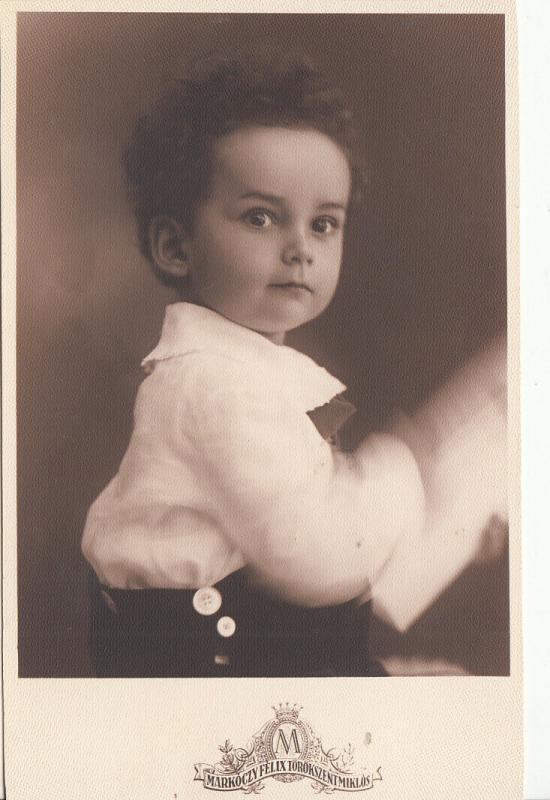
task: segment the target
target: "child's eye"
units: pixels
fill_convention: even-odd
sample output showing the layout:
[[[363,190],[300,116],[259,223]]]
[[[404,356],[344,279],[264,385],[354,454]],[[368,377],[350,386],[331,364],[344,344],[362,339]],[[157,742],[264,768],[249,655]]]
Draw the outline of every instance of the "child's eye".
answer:
[[[243,214],[243,219],[250,225],[257,228],[266,228],[272,225],[276,221],[273,213],[264,209],[254,209]]]
[[[319,217],[313,220],[311,227],[314,232],[325,235],[333,232],[337,230],[340,226],[338,220],[332,217],[322,216],[324,217]]]

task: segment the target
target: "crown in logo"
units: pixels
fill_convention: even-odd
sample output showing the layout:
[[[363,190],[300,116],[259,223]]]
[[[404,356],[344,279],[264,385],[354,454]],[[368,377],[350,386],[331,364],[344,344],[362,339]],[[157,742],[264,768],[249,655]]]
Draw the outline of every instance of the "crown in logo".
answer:
[[[273,709],[278,720],[290,720],[297,721],[300,711],[303,707],[296,704],[290,705],[287,701],[285,704],[279,703],[279,707],[272,706]]]

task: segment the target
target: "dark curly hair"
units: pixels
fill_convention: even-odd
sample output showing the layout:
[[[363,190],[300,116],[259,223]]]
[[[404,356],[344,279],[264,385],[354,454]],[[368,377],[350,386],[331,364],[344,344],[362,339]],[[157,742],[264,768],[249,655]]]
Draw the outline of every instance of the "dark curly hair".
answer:
[[[351,113],[340,90],[330,84],[307,58],[263,52],[249,54],[211,54],[195,62],[186,78],[173,80],[151,110],[138,120],[131,140],[124,154],[124,161],[130,198],[135,212],[140,249],[162,282],[175,285],[179,283],[156,268],[151,253],[148,230],[150,222],[157,216],[166,215],[179,219],[188,231],[192,231],[196,209],[207,195],[215,139],[241,128],[252,125],[313,129],[329,136],[345,152],[352,171],[353,200],[361,194],[362,171],[357,154]]]

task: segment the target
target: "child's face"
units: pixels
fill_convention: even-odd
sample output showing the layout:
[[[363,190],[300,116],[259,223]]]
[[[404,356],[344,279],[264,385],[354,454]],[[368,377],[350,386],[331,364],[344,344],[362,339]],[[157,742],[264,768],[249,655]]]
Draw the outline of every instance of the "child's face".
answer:
[[[346,156],[331,139],[318,131],[255,127],[239,130],[219,139],[215,145],[212,177],[208,199],[198,208],[193,233],[187,244],[193,298],[235,322],[266,335],[274,341],[283,341],[284,333],[318,316],[332,299],[338,280],[342,255],[344,226],[351,185],[351,175]]]

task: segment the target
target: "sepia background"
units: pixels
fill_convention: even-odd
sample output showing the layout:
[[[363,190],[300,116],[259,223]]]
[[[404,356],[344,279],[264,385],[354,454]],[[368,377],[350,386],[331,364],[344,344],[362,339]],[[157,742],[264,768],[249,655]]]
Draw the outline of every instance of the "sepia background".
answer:
[[[412,410],[473,351],[506,323],[504,124],[504,20],[502,16],[416,15],[42,14],[18,17],[17,167],[18,171],[18,516],[19,662],[20,676],[83,676],[91,674],[86,649],[88,614],[88,573],[79,548],[87,507],[115,472],[130,436],[133,399],[142,376],[138,364],[157,342],[165,304],[175,298],[155,281],[137,250],[133,223],[127,207],[120,156],[137,115],[147,108],[164,79],[183,73],[188,58],[208,48],[267,42],[308,53],[345,88],[355,109],[368,169],[368,186],[364,206],[350,219],[342,281],[332,306],[322,318],[293,334],[289,341],[325,365],[346,383],[359,412],[346,433],[349,446],[399,408]],[[373,654],[445,659],[476,675],[508,674],[508,567],[505,555],[493,566],[472,566],[404,637],[377,622],[373,631]]]

